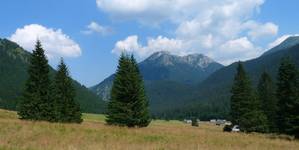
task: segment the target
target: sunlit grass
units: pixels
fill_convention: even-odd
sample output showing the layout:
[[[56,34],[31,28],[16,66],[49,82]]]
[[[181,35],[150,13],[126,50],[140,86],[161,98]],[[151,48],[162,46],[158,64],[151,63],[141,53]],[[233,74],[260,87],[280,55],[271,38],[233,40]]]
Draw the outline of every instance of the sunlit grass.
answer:
[[[152,122],[148,128],[127,128],[105,125],[105,115],[83,114],[84,122],[81,124],[66,124],[42,122],[23,121],[18,119],[15,112],[0,110],[0,149],[23,149],[60,150],[93,149],[97,150],[101,149],[116,150],[163,150],[175,150],[202,149],[206,150],[213,149],[233,149],[237,150],[244,149],[251,149],[290,150],[299,148],[299,142],[280,139],[272,139],[267,136],[269,135],[257,134],[231,133],[223,133],[221,127],[201,122],[200,127],[196,128],[178,121],[169,121],[157,120]]]

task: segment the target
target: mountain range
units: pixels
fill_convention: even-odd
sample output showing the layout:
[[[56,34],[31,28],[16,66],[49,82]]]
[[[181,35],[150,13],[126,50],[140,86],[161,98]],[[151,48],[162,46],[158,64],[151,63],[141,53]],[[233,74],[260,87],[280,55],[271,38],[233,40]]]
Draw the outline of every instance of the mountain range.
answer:
[[[197,91],[194,97],[185,99],[184,102],[185,102],[184,106],[181,106],[168,112],[166,112],[168,116],[176,118],[181,118],[191,113],[194,115],[201,116],[201,118],[227,118],[229,114],[230,100],[230,91],[232,86],[233,80],[238,62],[235,63],[217,70],[206,79],[197,85],[195,89]],[[261,74],[265,71],[269,73],[274,81],[276,81],[278,69],[282,58],[289,57],[299,68],[299,37],[298,36],[294,37],[290,37],[283,42],[277,46],[269,50],[259,57],[254,59],[242,62],[253,84],[254,88],[256,88]]]
[[[229,115],[229,109],[230,105],[229,101],[230,97],[230,92],[234,76],[236,72],[236,67],[238,62],[236,62],[224,67],[224,66],[201,54],[196,54],[184,56],[176,56],[166,52],[158,52],[153,54],[148,58],[141,62],[139,66],[145,82],[146,91],[150,101],[150,106],[153,116],[172,118],[183,118],[187,116],[199,116],[204,119],[215,118],[227,118]],[[280,61],[284,57],[291,57],[299,67],[299,39],[298,35],[293,37],[290,37],[277,46],[267,51],[259,57],[248,61],[242,62],[252,81],[254,87],[256,87],[260,76],[263,71],[267,71],[272,77],[275,80]],[[113,75],[112,75],[100,83],[90,89],[105,100],[109,100],[109,92],[111,88],[113,79]]]
[[[195,54],[183,56],[172,55],[168,52],[162,51],[153,54],[143,61],[138,64],[144,80],[146,93],[150,101],[150,109],[154,117],[181,119],[190,116],[197,116],[204,120],[212,118],[227,118],[229,113],[229,107],[230,91],[236,70],[237,62],[224,66],[208,57],[201,54]],[[18,102],[27,77],[27,68],[31,54],[15,43],[5,39],[0,39],[0,108],[15,109]],[[283,57],[290,57],[299,68],[299,37],[295,36],[287,39],[277,46],[269,50],[259,57],[254,59],[242,62],[251,79],[255,88],[262,72],[267,71],[275,81],[280,61]],[[81,107],[84,112],[102,113],[105,111],[106,101],[109,101],[109,95],[112,85],[114,76],[113,74],[101,82],[89,89],[74,80],[73,82],[77,92],[76,100],[80,103]],[[55,74],[55,69],[51,68],[51,76]]]
[[[0,108],[10,109],[15,110],[19,101],[28,75],[27,73],[27,69],[30,60],[31,54],[15,43],[6,39],[0,39]],[[75,99],[80,105],[83,112],[97,113],[101,113],[105,111],[106,103],[93,93],[89,89],[82,85],[77,81],[73,80],[73,84],[77,94]],[[50,72],[52,78],[56,71],[50,66]]]
[[[205,79],[211,74],[224,66],[216,62],[210,58],[201,54],[195,54],[183,56],[178,56],[170,54],[169,52],[162,51],[160,52],[156,52],[146,59],[138,64],[145,83],[145,87],[150,103],[150,108],[153,113],[163,112],[168,109],[181,105],[185,102],[183,100],[189,97],[192,97],[192,91],[196,85]],[[114,75],[111,75],[106,79],[102,82],[90,88],[94,92],[105,100],[109,100],[110,91],[112,86]]]

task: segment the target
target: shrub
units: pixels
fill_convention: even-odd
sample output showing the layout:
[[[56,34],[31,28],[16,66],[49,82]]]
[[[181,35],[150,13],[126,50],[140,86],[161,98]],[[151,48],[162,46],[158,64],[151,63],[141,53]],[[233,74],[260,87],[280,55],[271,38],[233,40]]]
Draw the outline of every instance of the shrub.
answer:
[[[191,121],[192,121],[191,125],[195,127],[198,127],[199,126],[198,122],[196,118],[192,118]]]
[[[223,132],[231,132],[233,127],[233,125],[225,125],[223,129]]]

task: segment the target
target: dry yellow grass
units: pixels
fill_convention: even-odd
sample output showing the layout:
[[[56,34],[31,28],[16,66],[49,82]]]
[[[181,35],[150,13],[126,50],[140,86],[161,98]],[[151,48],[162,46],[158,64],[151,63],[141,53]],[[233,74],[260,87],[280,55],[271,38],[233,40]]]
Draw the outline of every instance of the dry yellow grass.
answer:
[[[104,122],[104,116],[100,115],[84,114],[84,121],[81,125],[75,124],[64,124],[41,122],[19,121],[15,112],[0,110],[0,149],[30,149],[53,150],[99,150],[103,149],[112,150],[194,150],[202,150],[227,149],[231,150],[250,149],[254,150],[258,149],[265,150],[299,150],[299,142],[280,139],[270,139],[268,135],[256,134],[230,133],[223,133],[221,127],[216,126],[206,123],[201,124],[198,128],[176,121],[153,121],[149,127],[140,129],[135,128],[131,129],[118,127],[106,126]]]

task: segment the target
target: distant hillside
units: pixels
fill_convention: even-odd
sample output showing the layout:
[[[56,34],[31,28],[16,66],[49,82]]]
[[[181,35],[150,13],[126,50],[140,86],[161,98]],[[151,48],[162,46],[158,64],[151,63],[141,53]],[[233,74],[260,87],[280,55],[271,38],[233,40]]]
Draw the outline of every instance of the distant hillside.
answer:
[[[15,110],[24,86],[25,82],[27,78],[27,69],[30,57],[30,53],[26,51],[15,43],[5,39],[0,39],[0,108],[11,109]],[[73,79],[74,86],[76,90],[77,94],[76,99],[80,104],[81,107],[84,112],[88,112],[99,113],[104,111],[106,104],[97,96],[88,89]],[[51,70],[52,77],[54,75],[55,71],[52,67]]]
[[[236,72],[237,62],[230,65],[219,70],[212,74],[205,80],[198,85],[196,89],[197,92],[195,97],[185,101],[185,106],[168,112],[168,116],[176,117],[180,116],[181,117],[194,113],[205,118],[217,117],[220,118],[228,116],[230,102],[230,92],[234,76]],[[281,43],[281,44],[265,53],[267,55],[263,55],[258,58],[251,60],[243,62],[244,66],[246,70],[249,74],[253,84],[256,87],[260,76],[263,71],[267,71],[272,77],[275,81],[280,62],[283,57],[289,56],[296,64],[299,68],[299,37],[292,37]],[[291,45],[294,45],[290,47],[290,41],[293,41]]]
[[[150,101],[150,108],[152,112],[163,112],[176,106],[180,106],[184,103],[184,99],[192,97],[192,93],[194,86],[205,79],[211,74],[224,66],[214,61],[206,56],[200,54],[196,54],[184,56],[180,56],[172,55],[170,53],[161,51],[163,52],[156,52],[139,64],[139,67],[145,81],[145,85],[146,91]],[[114,75],[112,75],[99,84],[90,89],[100,96],[105,100],[109,100],[109,97]]]

